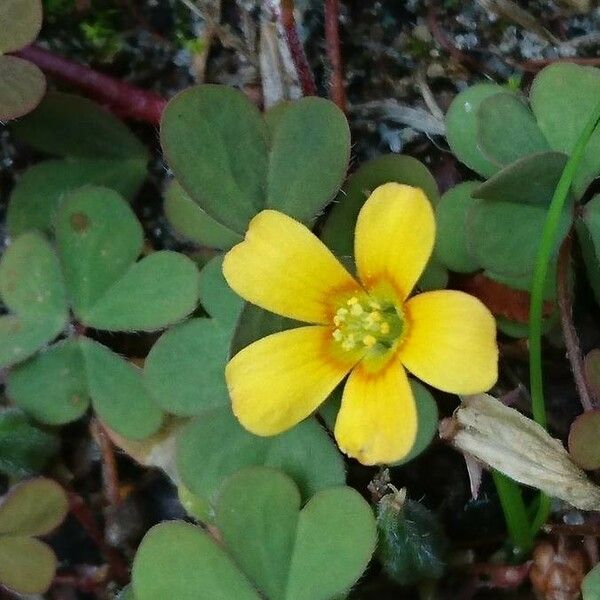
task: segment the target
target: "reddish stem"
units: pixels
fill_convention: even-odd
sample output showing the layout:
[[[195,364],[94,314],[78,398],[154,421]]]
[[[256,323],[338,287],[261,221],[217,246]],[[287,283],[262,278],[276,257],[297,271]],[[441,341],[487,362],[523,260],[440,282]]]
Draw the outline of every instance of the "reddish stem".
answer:
[[[282,0],[281,5],[280,18],[286,36],[286,40],[297,72],[302,90],[304,96],[313,96],[317,95],[317,91],[315,81],[299,37],[294,15],[294,5],[293,0]]]
[[[569,234],[562,245],[558,256],[557,273],[557,302],[559,308],[562,332],[567,352],[567,357],[570,363],[581,404],[585,411],[593,410],[594,406],[586,382],[578,335],[573,320],[573,314],[569,275],[570,270],[572,238]]]
[[[330,97],[338,106],[342,111],[346,112],[347,105],[346,100],[346,95],[344,83],[343,68],[339,30],[339,0],[325,0],[325,36],[327,56],[332,70]]]
[[[93,437],[101,450],[102,460],[102,476],[105,494],[107,500],[112,509],[120,504],[121,500],[121,496],[119,486],[119,478],[116,460],[112,443],[106,431],[100,422],[95,419],[90,423],[90,430]]]
[[[69,490],[68,494],[71,514],[77,519],[83,528],[97,546],[105,558],[110,568],[113,578],[120,584],[125,585],[129,580],[129,575],[127,566],[118,552],[105,541],[103,533],[97,523],[94,515],[81,496]]]
[[[86,66],[63,57],[36,45],[32,45],[19,51],[17,55],[35,64],[47,74],[68,83],[89,94],[92,98],[108,105],[114,111],[123,117],[147,122],[153,124],[158,124],[168,100],[152,92],[140,89],[110,76],[97,72]]]

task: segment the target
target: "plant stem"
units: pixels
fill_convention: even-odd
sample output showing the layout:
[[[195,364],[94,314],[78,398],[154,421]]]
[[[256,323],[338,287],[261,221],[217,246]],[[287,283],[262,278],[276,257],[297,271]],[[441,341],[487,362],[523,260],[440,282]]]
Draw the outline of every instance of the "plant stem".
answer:
[[[346,112],[347,107],[343,73],[343,70],[339,32],[339,0],[325,0],[325,37],[327,54],[331,69],[331,82],[330,97],[338,106],[342,111]]]
[[[548,272],[549,263],[556,241],[556,237],[562,211],[576,172],[583,157],[586,145],[600,119],[600,103],[598,103],[580,135],[561,176],[552,198],[544,225],[533,276],[530,306],[529,352],[530,362],[530,388],[532,400],[532,410],[535,421],[545,427],[547,420],[543,391],[542,353],[541,348],[542,320],[544,290]]]
[[[520,488],[515,482],[503,474],[494,470],[493,475],[495,486],[499,497],[510,538],[517,551],[525,553],[532,548],[534,541],[525,504],[523,500]]]
[[[585,376],[578,335],[574,325],[572,311],[572,298],[569,279],[571,256],[572,239],[570,234],[562,244],[559,254],[557,268],[557,301],[559,309],[562,331],[568,357],[582,407],[586,412],[594,408],[588,388]]]
[[[147,122],[153,124],[158,124],[163,111],[168,101],[153,92],[140,89],[120,80],[98,72],[89,67],[70,60],[36,45],[31,45],[21,50],[15,54],[35,64],[45,73],[72,85],[89,94],[92,98],[108,105],[119,116]]]
[[[530,389],[532,401],[532,410],[535,421],[546,428],[547,420],[543,390],[542,350],[541,345],[544,290],[551,256],[554,248],[561,215],[575,174],[583,158],[586,146],[600,119],[600,103],[598,103],[579,136],[554,192],[544,224],[533,275],[530,309],[529,346],[530,374]],[[540,494],[540,504],[534,520],[532,533],[534,536],[550,514],[550,501],[544,494]]]
[[[316,85],[301,42],[299,37],[294,15],[294,4],[293,0],[281,0],[280,18],[286,37],[287,42],[298,76],[302,90],[304,96],[313,96],[317,95]]]

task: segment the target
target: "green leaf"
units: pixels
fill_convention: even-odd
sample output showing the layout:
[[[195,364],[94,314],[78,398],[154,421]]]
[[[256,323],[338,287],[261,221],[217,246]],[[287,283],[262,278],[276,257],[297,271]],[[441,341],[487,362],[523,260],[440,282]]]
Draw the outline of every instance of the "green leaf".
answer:
[[[216,319],[196,318],[176,326],[165,332],[153,346],[146,360],[144,368],[145,381],[157,404],[170,413],[182,416],[192,416],[200,413],[208,408],[229,405],[229,397],[224,375],[229,352],[229,344],[231,337],[231,328],[222,326]]]
[[[239,318],[231,343],[230,354],[232,356],[247,346],[256,341],[271,334],[303,325],[299,322],[270,312],[250,303],[246,303]]]
[[[212,85],[201,85],[183,91],[171,100],[164,111],[161,123],[161,142],[165,156],[178,181],[194,201],[219,223],[239,234],[243,234],[249,221],[264,205],[266,194],[267,148],[267,128],[257,108],[239,91],[224,86]]]
[[[2,37],[0,40],[0,54],[19,50],[33,42],[38,35],[42,24],[42,7],[41,0],[3,0],[0,6],[0,29],[2,32]]]
[[[141,369],[126,361],[102,345],[86,338],[81,338],[79,343],[85,362],[90,394],[94,408],[102,420],[111,428],[124,437],[132,439],[143,439],[158,431],[162,423],[162,412],[151,396],[144,383]]]
[[[532,274],[547,212],[546,207],[510,202],[484,201],[477,204],[470,210],[467,225],[468,250],[484,269],[505,277],[523,277]],[[571,206],[566,206],[562,213],[554,252],[557,253],[561,242],[567,234],[572,223]]]
[[[417,412],[418,428],[415,441],[409,453],[399,462],[395,465],[405,464],[413,460],[426,450],[437,433],[438,429],[439,417],[437,404],[432,395],[425,386],[411,379],[410,383],[417,407]]]
[[[89,406],[89,393],[83,357],[77,339],[67,339],[52,346],[9,372],[7,383],[7,393],[11,400],[33,417],[44,423],[58,425],[74,421],[83,415]]]
[[[79,319],[88,326],[115,331],[156,330],[182,319],[195,309],[198,298],[198,273],[195,264],[184,255],[168,251],[162,251],[151,254],[139,262],[134,262],[142,247],[142,229],[128,205],[116,192],[103,188],[85,187],[73,192],[62,204],[57,215],[56,234],[68,286],[73,299],[74,311]]]
[[[596,409],[585,412],[577,417],[571,425],[568,440],[568,446],[571,457],[575,463],[585,470],[595,470],[600,468],[600,448],[597,442],[598,436],[600,429],[600,410]]]
[[[202,269],[200,273],[200,301],[205,310],[215,319],[225,327],[233,329],[237,322],[244,306],[244,302],[228,285],[223,275],[222,268],[224,256],[219,254],[209,261]]]
[[[237,421],[228,406],[204,412],[186,426],[178,439],[177,450],[177,464],[179,473],[184,485],[194,494],[213,504],[225,478],[246,466],[263,465],[280,468],[293,478],[306,499],[320,489],[343,484],[345,477],[343,461],[327,432],[313,419],[306,420],[288,432],[273,437],[258,437],[245,430]]]
[[[241,568],[271,600],[328,600],[348,591],[365,569],[374,550],[376,538],[374,519],[370,507],[355,490],[345,487],[324,490],[314,495],[300,512],[300,494],[291,480],[282,473],[271,469],[256,467],[243,470],[229,478],[222,488],[216,515],[216,522],[225,544]],[[246,500],[250,497],[254,499],[251,503]]]
[[[86,315],[82,315],[84,322],[92,327],[114,331],[154,331],[180,321],[189,315],[196,307],[198,299],[198,271],[194,262],[182,254],[170,251],[160,251],[152,254],[132,266],[122,278],[117,281]]]
[[[455,97],[446,114],[446,137],[452,151],[467,166],[479,174],[487,178],[498,171],[498,166],[486,158],[478,143],[478,110],[484,100],[501,93],[506,93],[506,89],[494,84],[483,83],[471,86],[461,92]]]
[[[10,477],[21,478],[39,473],[51,458],[57,454],[60,446],[60,442],[58,436],[42,430],[32,424],[21,410],[13,408],[0,412],[0,472]]]
[[[73,305],[74,312],[82,319],[92,310],[96,304],[126,273],[141,251],[143,243],[143,230],[130,207],[117,192],[104,188],[88,186],[72,191],[62,203],[56,217],[56,236],[62,264]]]
[[[597,68],[581,66],[570,63],[557,63],[547,67],[538,73],[532,84],[530,94],[530,102],[539,126],[553,149],[566,153],[571,154],[583,129],[587,117],[594,109],[597,98],[600,94],[600,72]],[[573,189],[577,197],[581,197],[591,182],[600,173],[600,130],[596,129],[587,143],[583,160],[574,180]]]
[[[63,279],[58,260],[53,250],[42,236],[32,232],[17,238],[6,250],[0,261],[0,295],[10,314],[0,317],[0,366],[9,366],[25,359],[33,354],[57,336],[66,325],[68,317]]]
[[[126,160],[137,159],[146,162],[149,157],[148,151],[132,134],[127,127],[111,113],[95,103],[83,97],[59,92],[52,92],[47,94],[37,110],[13,125],[13,129],[18,136],[37,150],[53,155],[76,158]]]
[[[48,590],[56,573],[57,561],[55,554],[47,544],[37,539],[24,536],[8,536],[0,538],[0,583],[21,594],[42,594]]]
[[[416,288],[422,291],[427,291],[443,289],[448,285],[449,277],[448,269],[434,256],[432,256],[429,261],[425,269],[417,283]]]
[[[134,197],[146,174],[145,160],[136,159],[128,160],[96,159],[82,159],[48,160],[33,166],[26,170],[17,182],[11,194],[7,214],[7,226],[10,234],[14,236],[31,229],[37,229],[50,233],[52,228],[54,215],[60,203],[69,192],[86,185],[104,186],[115,190],[130,200]]]
[[[5,121],[23,116],[35,109],[42,99],[46,90],[46,79],[41,70],[35,65],[18,57],[0,54],[0,120]]]
[[[333,102],[311,96],[292,103],[278,116],[270,147],[267,185],[266,206],[283,212],[300,221],[308,222],[314,218],[333,197],[340,187],[345,176],[350,155],[350,129],[343,113]]]
[[[280,471],[250,468],[242,471],[228,479],[223,486],[219,499],[215,522],[224,543],[235,562],[251,581],[255,583],[261,593],[269,599],[285,599],[291,560],[295,545],[301,504],[300,492],[292,480]]]
[[[374,159],[364,164],[354,173],[350,176],[339,194],[326,222],[321,236],[326,245],[338,256],[352,256],[354,244],[354,230],[359,212],[373,190],[384,183],[391,182],[396,182],[421,188],[435,207],[439,199],[439,194],[435,180],[427,168],[419,161],[409,156],[388,154]]]
[[[480,202],[471,195],[479,186],[481,182],[469,181],[457,185],[446,192],[442,197],[436,208],[436,222],[437,228],[434,255],[450,270],[461,273],[470,273],[476,271],[479,267],[479,263],[469,251],[467,236],[467,226],[469,211]]]
[[[46,535],[58,527],[65,518],[68,511],[68,502],[66,494],[62,487],[50,479],[42,478],[35,478],[14,486],[3,499],[0,505],[0,539],[7,535],[30,536]]]
[[[600,600],[600,565],[597,565],[587,573],[583,581],[581,589],[583,600]]]
[[[175,232],[185,239],[198,245],[226,250],[242,240],[242,236],[221,224],[207,214],[182,188],[177,181],[173,180],[168,185],[164,194],[164,212]]]
[[[154,526],[146,535],[141,543],[134,561],[132,575],[134,593],[137,600],[163,600],[170,598],[181,600],[196,600],[200,598],[226,600],[261,600],[248,581],[222,549],[202,529],[181,521],[171,521]]]
[[[543,207],[548,207],[556,186],[564,168],[568,157],[564,154],[556,152],[543,152],[524,157],[507,166],[478,187],[471,195],[475,198],[497,201],[505,201],[526,204]]]
[[[486,157],[493,163],[501,166],[508,165],[519,159],[534,153],[543,152],[550,149],[549,145],[539,127],[534,116],[523,99],[512,93],[499,93],[486,98],[480,103],[476,116],[477,122],[477,138],[478,146]]]

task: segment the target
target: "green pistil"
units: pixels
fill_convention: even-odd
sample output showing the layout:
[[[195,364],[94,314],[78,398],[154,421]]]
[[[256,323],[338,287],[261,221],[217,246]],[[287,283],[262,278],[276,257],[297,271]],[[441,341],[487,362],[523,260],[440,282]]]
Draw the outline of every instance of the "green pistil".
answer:
[[[394,306],[368,299],[361,302],[357,297],[353,297],[337,310],[334,319],[334,324],[336,328],[333,333],[334,338],[344,350],[348,351],[364,347],[371,348],[378,345],[386,349],[390,348],[402,334],[404,326],[403,320]]]

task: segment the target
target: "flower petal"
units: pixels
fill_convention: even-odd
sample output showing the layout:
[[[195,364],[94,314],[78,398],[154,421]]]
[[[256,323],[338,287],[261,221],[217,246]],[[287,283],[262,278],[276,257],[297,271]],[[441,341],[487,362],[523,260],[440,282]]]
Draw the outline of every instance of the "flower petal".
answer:
[[[404,300],[408,296],[424,270],[433,250],[435,235],[435,223],[433,209],[422,189],[396,183],[387,183],[375,189],[359,213],[355,235],[355,256],[359,278],[367,289],[373,289],[382,284],[391,284],[395,290],[398,300]]]
[[[460,291],[442,290],[418,295],[408,300],[404,306],[408,327],[407,335],[400,349],[401,360],[405,367],[423,381],[443,391],[459,394],[473,394],[486,391],[497,381],[498,357],[495,320],[490,312],[478,299]]]
[[[390,361],[384,368],[372,372],[364,361],[358,364],[353,370],[345,386],[340,410],[337,417],[334,434],[341,451],[367,465],[396,462],[406,455],[413,446],[417,430],[417,414],[415,401],[405,371],[396,358]]]
[[[268,336],[243,349],[231,359],[226,368],[226,378],[234,413],[243,426],[253,434],[265,436],[278,434],[292,427],[310,415],[327,397],[361,357],[355,353],[336,353],[330,327],[308,326],[289,330]]]
[[[351,293],[361,288],[358,284],[320,240],[302,224],[282,213],[266,209],[252,219],[244,241],[234,247],[226,254],[223,265],[223,273],[230,287],[243,298],[263,308],[287,317],[313,323],[329,324],[333,316],[332,297],[345,290]]]

